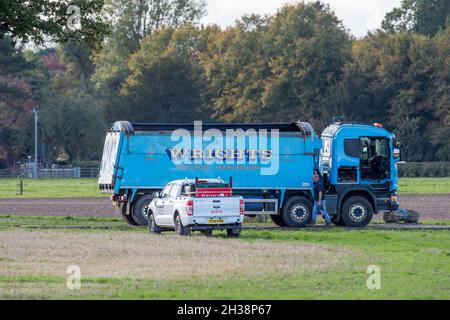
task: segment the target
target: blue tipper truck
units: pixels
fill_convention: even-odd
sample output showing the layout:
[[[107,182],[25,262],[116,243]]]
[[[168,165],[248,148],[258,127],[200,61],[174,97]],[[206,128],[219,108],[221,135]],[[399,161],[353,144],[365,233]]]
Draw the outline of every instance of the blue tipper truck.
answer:
[[[170,181],[188,178],[221,178],[225,181],[232,180],[234,194],[243,196],[245,200],[245,214],[250,216],[270,215],[274,223],[280,226],[295,228],[305,227],[311,220],[313,205],[313,173],[321,174],[326,192],[327,208],[335,224],[353,227],[364,227],[372,221],[374,215],[398,210],[398,175],[397,164],[400,160],[400,151],[394,134],[385,129],[379,124],[373,125],[337,122],[330,125],[319,137],[310,124],[303,122],[284,124],[201,124],[199,129],[198,124],[149,124],[118,121],[109,129],[106,138],[98,183],[102,193],[112,193],[111,198],[119,214],[131,225],[147,225],[146,209],[155,195]]]

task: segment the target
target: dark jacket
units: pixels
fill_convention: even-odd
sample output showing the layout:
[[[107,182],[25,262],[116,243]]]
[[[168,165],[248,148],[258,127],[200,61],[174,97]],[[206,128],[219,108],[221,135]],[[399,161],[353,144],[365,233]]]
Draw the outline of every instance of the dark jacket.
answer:
[[[319,181],[314,183],[314,189],[313,187],[314,193],[314,200],[317,201],[319,200],[319,193],[322,192],[322,200],[326,200],[325,195],[325,190],[322,181]]]

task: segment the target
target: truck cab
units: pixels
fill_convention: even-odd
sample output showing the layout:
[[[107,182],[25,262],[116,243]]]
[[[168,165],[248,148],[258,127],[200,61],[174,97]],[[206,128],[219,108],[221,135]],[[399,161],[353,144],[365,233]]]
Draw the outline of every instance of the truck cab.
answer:
[[[335,123],[325,129],[322,135],[322,147],[319,159],[319,169],[323,177],[327,192],[328,207],[331,213],[335,213],[335,223],[353,226],[363,226],[370,222],[372,214],[396,211],[399,207],[397,194],[398,186],[398,173],[397,164],[400,160],[400,151],[397,147],[395,135],[386,130],[381,124],[371,125],[350,123]]]

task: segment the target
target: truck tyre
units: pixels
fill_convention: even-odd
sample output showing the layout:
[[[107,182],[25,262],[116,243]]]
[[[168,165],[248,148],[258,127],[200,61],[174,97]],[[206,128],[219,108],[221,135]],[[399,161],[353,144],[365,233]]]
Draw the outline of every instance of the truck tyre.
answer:
[[[278,215],[272,215],[270,216],[274,224],[276,224],[278,226],[282,227],[286,227],[286,224],[283,219],[282,216]]]
[[[148,226],[149,228],[149,232],[153,234],[159,234],[161,233],[161,229],[156,223],[154,215],[152,212],[149,212],[149,221]]]
[[[358,196],[354,196],[346,200],[342,208],[341,219],[345,226],[352,227],[364,227],[371,223],[374,214],[374,210],[371,204],[366,198]]]
[[[294,196],[288,200],[285,204],[283,208],[282,214],[282,218],[287,227],[294,228],[302,228],[306,226],[310,222],[312,215],[312,204],[307,198],[299,196]]]
[[[139,225],[134,219],[131,213],[127,214],[127,203],[121,203],[117,210],[122,217],[124,221],[128,224],[132,226],[137,226]]]
[[[181,236],[190,236],[190,229],[186,227],[182,224],[181,218],[178,213],[175,217],[175,231]]]
[[[337,226],[344,226],[344,224],[342,220],[342,217],[338,222],[337,217],[332,217],[332,223],[336,225]]]
[[[240,237],[241,231],[241,227],[237,228],[231,229],[227,229],[227,236],[230,238],[236,238]]]
[[[147,226],[148,224],[147,208],[150,204],[153,199],[152,195],[146,194],[148,195],[143,195],[137,199],[132,208],[132,215],[135,221],[141,226]]]

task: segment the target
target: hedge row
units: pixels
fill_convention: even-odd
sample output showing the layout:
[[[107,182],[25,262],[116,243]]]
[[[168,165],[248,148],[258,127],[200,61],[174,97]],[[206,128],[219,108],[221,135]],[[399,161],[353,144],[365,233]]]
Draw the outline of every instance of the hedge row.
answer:
[[[433,177],[437,178],[442,177],[450,177],[450,162],[412,162],[398,165],[399,171],[399,176],[402,177],[414,178],[417,177]]]

